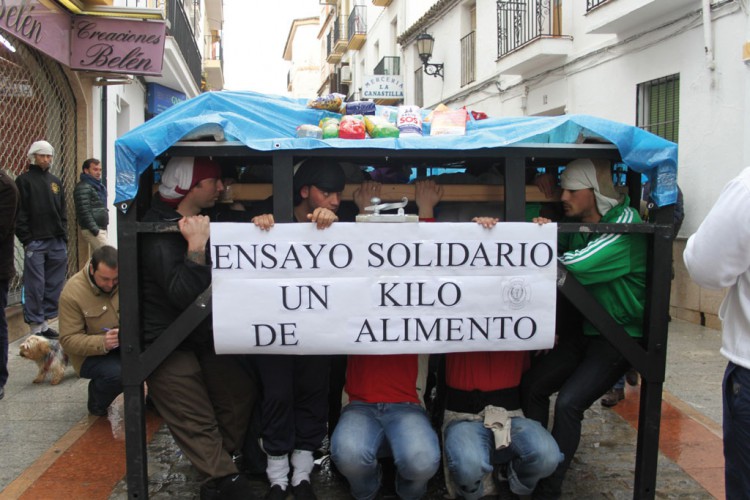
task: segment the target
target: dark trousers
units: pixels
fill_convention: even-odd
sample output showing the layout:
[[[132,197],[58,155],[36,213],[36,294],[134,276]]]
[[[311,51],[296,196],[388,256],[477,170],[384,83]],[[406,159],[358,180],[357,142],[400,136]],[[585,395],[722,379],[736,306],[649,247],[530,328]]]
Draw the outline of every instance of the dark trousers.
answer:
[[[290,453],[295,449],[313,451],[320,447],[327,431],[329,376],[329,356],[258,355],[254,358],[259,376],[262,394],[261,412],[263,447],[268,455],[279,456]]]
[[[66,275],[67,263],[67,250],[65,241],[61,238],[52,238],[43,240],[35,240],[28,243],[25,248],[23,283],[24,289],[24,302],[23,307],[25,322],[31,324],[40,324],[47,320],[57,317],[59,297],[61,293]]]
[[[252,377],[240,365],[234,356],[209,353],[196,354],[192,351],[176,350],[170,354],[148,378],[148,392],[156,408],[167,424],[177,444],[196,469],[207,478],[218,478],[238,473],[238,468],[231,455],[242,449],[257,391]]]
[[[750,499],[750,370],[729,362],[725,372],[723,383],[723,437],[724,445],[726,498],[729,500]]]
[[[5,310],[7,306],[8,293],[9,289],[9,279],[0,279],[0,387],[4,387],[8,378],[8,371],[7,367],[8,359],[8,348],[9,336],[7,319],[5,314]]]
[[[552,434],[565,457],[552,475],[538,483],[534,494],[535,498],[559,498],[563,481],[580,441],[582,420],[585,411],[613,385],[628,370],[628,361],[602,336],[586,336],[579,330],[561,338],[559,345],[545,355],[538,357],[522,378],[522,405],[525,416],[538,421],[546,428],[549,417],[549,397],[559,391],[555,406]]]
[[[89,393],[90,395],[89,408],[95,410],[105,411],[116,397],[122,392],[121,371],[122,373],[119,348],[101,356],[90,356],[85,359],[81,366],[80,373],[80,377],[90,379],[89,383],[90,387]]]

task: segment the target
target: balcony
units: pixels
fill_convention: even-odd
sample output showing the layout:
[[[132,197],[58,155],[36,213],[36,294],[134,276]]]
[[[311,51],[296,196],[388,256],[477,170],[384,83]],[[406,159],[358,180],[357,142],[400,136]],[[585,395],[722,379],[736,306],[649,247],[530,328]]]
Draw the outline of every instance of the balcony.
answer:
[[[145,77],[147,82],[153,82],[181,92],[190,97],[197,95],[201,87],[202,77],[202,60],[198,45],[198,37],[181,0],[125,0],[125,7],[137,9],[143,8],[158,9],[162,11],[167,22],[167,38],[165,42],[165,47],[162,77]]]
[[[572,52],[572,38],[562,34],[562,23],[560,5],[552,0],[497,0],[498,40],[498,61],[497,68],[499,72],[524,76],[535,71],[563,62]]]
[[[327,62],[334,64],[340,62],[343,54],[347,51],[348,41],[346,34],[347,32],[347,26],[343,18],[337,17],[332,28],[329,32],[327,38]]]
[[[393,56],[384,56],[381,60],[376,66],[373,73],[375,75],[400,75],[400,58]]]
[[[351,13],[348,18],[348,22],[347,26],[348,32],[348,41],[347,50],[358,50],[365,44],[367,29],[366,6],[362,5],[358,5],[353,8]]]
[[[224,85],[223,72],[223,48],[220,37],[217,32],[205,37],[204,54],[203,64],[207,90],[222,90]]]
[[[475,70],[476,58],[475,54],[476,46],[476,34],[473,30],[472,32],[460,39],[461,55],[461,87],[469,84],[475,81],[476,77]]]
[[[611,0],[587,0],[586,32],[594,34],[623,34],[645,29],[649,26],[668,21],[697,8],[694,3],[683,0],[632,0],[627,2]]]

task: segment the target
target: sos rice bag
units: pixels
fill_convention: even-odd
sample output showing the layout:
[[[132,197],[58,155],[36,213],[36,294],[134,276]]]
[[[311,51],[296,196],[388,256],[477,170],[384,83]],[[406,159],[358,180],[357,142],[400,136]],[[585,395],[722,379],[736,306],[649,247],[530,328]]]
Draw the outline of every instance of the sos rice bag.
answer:
[[[324,110],[335,112],[340,112],[343,102],[344,96],[341,94],[333,93],[323,96],[317,97],[308,101],[307,106],[308,108]]]
[[[319,139],[323,137],[323,132],[321,127],[315,125],[309,124],[304,124],[296,127],[296,137],[301,138],[315,138]]]
[[[327,117],[320,120],[319,126],[322,130],[322,139],[337,138],[339,135],[339,131],[340,121],[336,118],[331,117]]]
[[[396,125],[401,134],[413,134],[422,135],[422,122],[420,108],[417,106],[405,105],[407,106],[399,106]]]
[[[365,139],[365,124],[361,115],[346,115],[341,120],[339,128],[339,137],[345,139]]]
[[[385,118],[381,116],[364,116],[364,120],[367,133],[369,134],[371,138],[399,137],[399,130],[395,124],[391,123]]]
[[[354,101],[350,102],[346,102],[344,105],[344,114],[349,115],[375,115],[376,111],[376,106],[374,102],[368,101]]]

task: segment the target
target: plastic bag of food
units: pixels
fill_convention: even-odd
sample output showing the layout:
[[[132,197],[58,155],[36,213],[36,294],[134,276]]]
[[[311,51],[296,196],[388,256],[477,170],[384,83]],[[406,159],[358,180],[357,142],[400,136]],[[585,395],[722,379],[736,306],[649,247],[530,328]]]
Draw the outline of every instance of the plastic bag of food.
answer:
[[[331,111],[336,112],[340,112],[342,107],[344,96],[341,94],[333,93],[323,96],[317,97],[308,101],[307,106],[309,108]]]
[[[430,135],[434,136],[439,135],[465,135],[466,129],[467,111],[464,109],[455,110],[435,111],[433,115]]]
[[[396,125],[400,133],[405,134],[415,134],[422,135],[422,125],[421,112],[418,106],[406,105],[408,106],[399,106]]]
[[[388,120],[381,116],[364,116],[364,120],[367,133],[369,134],[371,138],[377,138],[392,137],[396,138],[399,137],[399,130],[395,124],[389,122]]]
[[[365,124],[361,115],[346,115],[341,120],[339,128],[339,137],[345,139],[365,139]]]
[[[354,101],[350,102],[346,102],[344,105],[344,114],[349,115],[375,115],[376,111],[376,106],[374,102],[370,101]]]
[[[339,136],[339,132],[340,120],[336,118],[331,117],[327,117],[320,120],[319,126],[322,130],[322,138],[325,139],[332,138],[336,138]]]
[[[296,127],[296,137],[301,138],[314,138],[319,139],[323,138],[323,131],[321,127],[315,125],[309,124],[304,124]]]

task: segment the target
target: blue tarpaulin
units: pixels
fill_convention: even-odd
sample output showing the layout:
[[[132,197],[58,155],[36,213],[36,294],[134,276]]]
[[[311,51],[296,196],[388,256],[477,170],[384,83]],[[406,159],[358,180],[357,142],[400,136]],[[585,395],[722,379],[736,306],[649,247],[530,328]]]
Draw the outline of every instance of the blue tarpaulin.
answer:
[[[636,127],[587,115],[566,115],[554,117],[506,117],[467,122],[466,136],[433,136],[405,135],[399,138],[384,138],[360,140],[296,138],[296,127],[302,124],[317,124],[324,116],[341,116],[335,113],[307,108],[307,100],[244,92],[222,91],[205,93],[171,108],[119,138],[115,143],[116,159],[116,204],[132,200],[137,193],[139,176],[151,165],[155,158],[187,135],[207,126],[221,127],[227,140],[237,141],[257,151],[374,148],[388,150],[410,149],[415,150],[431,150],[438,149],[467,150],[498,147],[521,143],[560,144],[574,144],[582,137],[603,138],[618,148],[623,161],[629,168],[645,174],[652,183],[652,198],[660,206],[676,203],[677,145]]]

